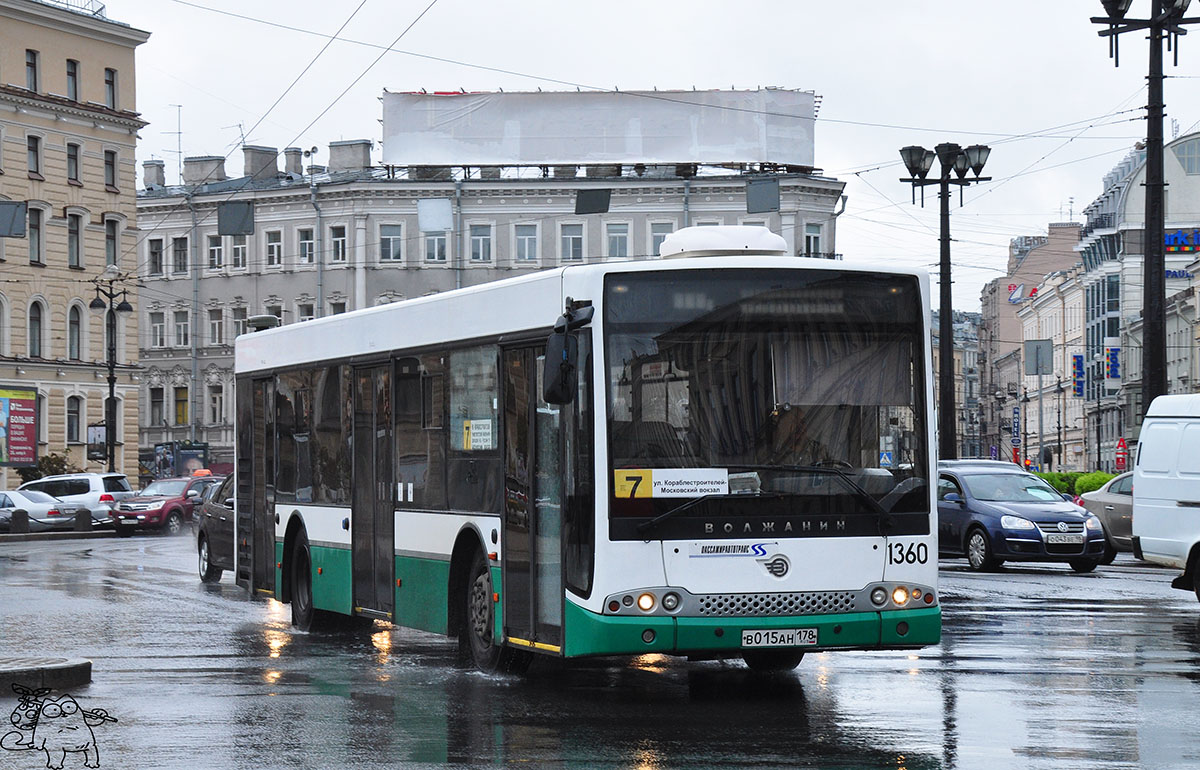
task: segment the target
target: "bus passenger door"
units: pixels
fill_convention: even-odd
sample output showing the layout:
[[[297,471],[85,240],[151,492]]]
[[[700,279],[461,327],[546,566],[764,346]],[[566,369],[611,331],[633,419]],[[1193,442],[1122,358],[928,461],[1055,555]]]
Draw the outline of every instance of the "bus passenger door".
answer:
[[[391,366],[355,368],[354,386],[352,458],[353,466],[352,533],[352,565],[355,608],[366,611],[365,615],[391,618],[394,607],[394,488],[392,481],[392,463]]]
[[[274,378],[260,378],[250,382],[242,381],[238,383],[239,411],[237,474],[238,491],[236,537],[237,567],[237,583],[258,591],[273,592],[275,568],[274,478],[275,471]],[[249,415],[241,411],[248,407]]]
[[[544,353],[542,346],[505,350],[503,354],[504,381],[505,481],[503,559],[504,636],[532,642],[553,652],[561,648],[563,596],[561,549],[563,478],[561,442],[561,408],[543,402],[540,375]]]

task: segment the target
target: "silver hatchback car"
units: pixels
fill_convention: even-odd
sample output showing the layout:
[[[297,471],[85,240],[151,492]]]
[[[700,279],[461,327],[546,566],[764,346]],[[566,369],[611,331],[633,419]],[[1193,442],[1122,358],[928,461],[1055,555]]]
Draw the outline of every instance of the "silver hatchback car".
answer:
[[[120,500],[132,496],[133,492],[125,475],[120,473],[74,473],[49,476],[25,483],[18,487],[18,491],[34,490],[43,492],[65,502],[90,509],[93,519],[93,527],[111,527],[110,512]]]

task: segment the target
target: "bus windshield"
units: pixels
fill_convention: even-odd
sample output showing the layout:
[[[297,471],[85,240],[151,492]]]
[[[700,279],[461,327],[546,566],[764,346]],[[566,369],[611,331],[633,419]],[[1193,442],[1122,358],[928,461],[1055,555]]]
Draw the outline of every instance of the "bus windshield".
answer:
[[[659,518],[687,502],[686,516],[771,516],[781,512],[823,514],[928,513],[928,417],[925,412],[924,327],[919,285],[915,277],[843,270],[729,269],[627,273],[606,278],[604,316],[612,517]]]

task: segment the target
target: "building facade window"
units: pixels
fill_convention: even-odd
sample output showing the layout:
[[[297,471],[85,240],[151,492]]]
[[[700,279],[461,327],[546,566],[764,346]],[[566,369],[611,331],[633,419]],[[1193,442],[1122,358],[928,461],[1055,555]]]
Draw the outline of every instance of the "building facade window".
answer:
[[[44,324],[44,309],[40,302],[35,301],[29,308],[27,335],[27,353],[30,358],[41,358],[43,354]]]
[[[166,348],[165,314],[160,312],[156,312],[149,315],[150,325],[150,347],[155,348]]]
[[[208,386],[209,396],[209,425],[218,425],[223,423],[225,411],[223,385],[216,384]]]
[[[335,315],[342,314],[346,312],[346,302],[330,302],[331,315]]]
[[[189,315],[188,311],[174,311],[174,345],[178,347],[187,347],[190,343],[189,335],[190,329]]]
[[[67,341],[68,353],[69,360],[81,360],[82,317],[82,313],[78,305],[74,305],[69,308],[67,321],[68,337]]]
[[[44,212],[40,209],[28,208],[28,223],[27,234],[29,253],[30,264],[44,264],[44,256],[42,238],[42,232]]]
[[[806,224],[804,231],[804,254],[807,256],[816,256],[822,254],[822,226],[819,224]]]
[[[189,404],[188,395],[188,387],[174,387],[174,399],[175,425],[188,425],[188,408]]]
[[[119,239],[119,222],[114,219],[107,219],[105,222],[105,233],[106,265],[114,265],[118,264]]]
[[[41,137],[31,135],[27,137],[27,162],[29,174],[34,176],[40,179],[42,171],[42,150]]]
[[[76,214],[71,214],[67,216],[68,233],[67,234],[67,246],[68,266],[78,268],[82,266],[81,251],[82,217]]]
[[[27,90],[35,92],[39,91],[40,77],[40,55],[38,51],[30,49],[26,49],[25,61],[26,83]]]
[[[489,224],[474,224],[469,226],[470,248],[470,258],[472,262],[491,262],[492,226]]]
[[[223,312],[218,309],[208,310],[209,322],[209,345],[220,345],[224,344],[223,324]]]
[[[315,316],[314,304],[310,303],[302,303],[297,306],[297,313],[298,319],[300,322],[313,320]]]
[[[71,396],[67,398],[66,407],[66,439],[68,443],[79,443],[81,434],[80,429],[82,414],[82,399],[78,396]]]
[[[628,223],[606,223],[607,256],[611,258],[623,258],[629,256],[629,233],[630,227]]]
[[[72,59],[66,59],[66,97],[72,101],[79,101],[79,62]]]
[[[188,256],[188,242],[186,237],[182,238],[175,238],[172,240],[173,262],[173,273],[178,274],[187,272],[189,263]]]
[[[445,232],[423,232],[425,251],[425,260],[428,262],[446,262],[447,258],[447,238]]]
[[[314,236],[314,229],[303,228],[298,231],[299,257],[299,262],[303,264],[313,264],[315,251]]]
[[[277,267],[282,265],[283,254],[282,231],[270,231],[266,233],[266,258],[268,267]]]
[[[163,243],[162,239],[150,239],[148,242],[148,270],[150,275],[162,275],[164,267],[163,262]]]
[[[164,424],[164,392],[162,387],[152,387],[149,392],[150,398],[150,425],[154,427],[160,426]]]
[[[581,261],[583,257],[583,225],[574,223],[562,223],[560,227],[560,261]]]
[[[66,175],[69,182],[80,182],[80,144],[68,143],[66,146]]]
[[[222,236],[218,235],[210,235],[208,238],[208,270],[217,270],[223,268],[223,247]]]
[[[515,257],[517,262],[536,262],[538,258],[538,228],[536,224],[517,224],[515,228]]]
[[[105,93],[105,105],[112,109],[118,109],[117,89],[118,85],[117,80],[117,70],[110,68],[104,69]]]
[[[660,256],[662,243],[674,230],[673,223],[656,222],[650,224],[650,254],[656,256]]]
[[[380,260],[384,262],[400,262],[403,258],[403,225],[380,225],[379,241],[380,245]]]
[[[110,191],[117,191],[117,183],[118,179],[117,172],[117,151],[107,150],[104,153],[104,176],[106,188]]]
[[[265,309],[266,314],[276,317],[282,325],[283,320],[282,316],[283,310],[281,305],[268,305]]]
[[[247,327],[247,310],[244,308],[234,308],[231,312],[231,316],[233,327],[233,334],[234,338],[246,333]]]
[[[248,236],[244,235],[234,235],[231,239],[231,268],[240,270],[247,268],[248,250]]]
[[[345,226],[333,226],[329,229],[331,244],[331,262],[336,263],[345,263],[347,258],[347,231]]]

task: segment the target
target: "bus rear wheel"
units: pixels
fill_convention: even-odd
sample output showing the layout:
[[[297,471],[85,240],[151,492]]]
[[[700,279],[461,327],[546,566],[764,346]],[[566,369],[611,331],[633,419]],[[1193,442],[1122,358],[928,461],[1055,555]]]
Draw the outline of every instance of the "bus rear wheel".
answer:
[[[314,608],[313,600],[311,555],[306,533],[301,530],[294,540],[289,562],[291,579],[291,603],[292,625],[303,631],[312,631],[325,630],[335,626],[336,614]]]
[[[781,650],[744,650],[742,654],[743,660],[751,670],[761,672],[779,672],[792,670],[801,662],[805,654],[803,650],[783,649]]]
[[[527,670],[532,660],[532,654],[525,651],[515,650],[496,643],[494,637],[495,607],[490,569],[483,553],[476,549],[466,584],[464,623],[459,639],[460,656],[465,663],[485,672],[522,673]]]

